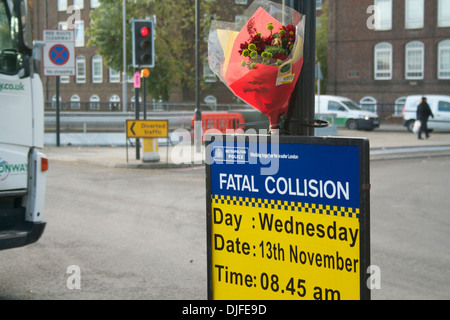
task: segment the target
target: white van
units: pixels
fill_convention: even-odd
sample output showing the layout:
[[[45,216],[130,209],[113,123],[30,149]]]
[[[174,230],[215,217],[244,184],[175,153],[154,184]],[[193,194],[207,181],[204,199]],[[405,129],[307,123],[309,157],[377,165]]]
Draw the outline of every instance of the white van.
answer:
[[[361,109],[357,103],[348,98],[336,96],[324,95],[315,95],[315,111],[316,115],[335,115],[335,120],[334,124],[337,126],[344,126],[349,129],[354,130],[361,129],[368,130],[372,130],[379,127],[379,119],[378,114]]]
[[[431,109],[434,116],[429,118],[428,125],[428,130],[437,130],[450,131],[450,96],[444,95],[416,95],[412,96],[408,96],[406,100],[404,109],[403,110],[403,123],[408,131],[412,132],[413,126],[416,119],[416,114],[417,108],[420,103],[422,97],[426,97]]]

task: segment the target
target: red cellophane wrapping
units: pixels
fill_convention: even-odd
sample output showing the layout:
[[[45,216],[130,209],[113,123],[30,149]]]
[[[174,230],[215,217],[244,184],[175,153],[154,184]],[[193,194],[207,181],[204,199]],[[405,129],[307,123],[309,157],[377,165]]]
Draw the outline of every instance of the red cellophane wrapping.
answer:
[[[255,0],[244,13],[243,20],[246,24],[216,21],[212,22],[208,43],[208,58],[211,69],[234,94],[264,114],[268,116],[271,130],[278,128],[279,117],[287,112],[289,100],[301,71],[303,63],[303,47],[305,18],[296,11],[288,7],[268,1]],[[242,54],[242,50],[257,32],[264,38],[270,37],[272,33],[280,30],[284,26],[295,27],[295,39],[290,54],[278,60],[274,59],[269,63],[265,64],[261,63],[254,64],[251,68],[242,63],[247,60]],[[273,30],[266,29],[270,22],[273,26]]]

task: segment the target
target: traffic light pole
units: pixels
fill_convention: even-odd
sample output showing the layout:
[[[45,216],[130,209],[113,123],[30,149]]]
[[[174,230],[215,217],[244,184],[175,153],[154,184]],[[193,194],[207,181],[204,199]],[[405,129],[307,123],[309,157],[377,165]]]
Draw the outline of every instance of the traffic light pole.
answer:
[[[196,48],[196,91],[195,98],[196,104],[195,113],[194,132],[194,136],[195,152],[201,152],[202,140],[201,110],[200,107],[200,0],[195,0],[195,26]]]
[[[140,106],[139,99],[140,101],[139,93],[140,90],[137,86],[135,89],[135,119],[138,120],[140,119]],[[136,160],[140,160],[140,139],[138,138],[136,138]],[[139,68],[135,68],[135,72],[139,72]]]
[[[303,62],[302,70],[289,102],[289,107],[285,122],[285,127],[289,135],[314,136],[314,129],[312,126],[314,122],[315,112],[315,55],[316,21],[316,1],[308,0],[286,0],[293,9],[306,16]]]

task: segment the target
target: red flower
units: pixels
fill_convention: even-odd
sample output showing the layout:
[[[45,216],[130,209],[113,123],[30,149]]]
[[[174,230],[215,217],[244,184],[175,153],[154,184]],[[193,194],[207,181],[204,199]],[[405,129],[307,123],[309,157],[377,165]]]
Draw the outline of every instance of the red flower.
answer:
[[[274,59],[278,59],[283,61],[287,59],[287,56],[284,54],[280,52],[281,53],[277,53],[274,55],[273,56]]]

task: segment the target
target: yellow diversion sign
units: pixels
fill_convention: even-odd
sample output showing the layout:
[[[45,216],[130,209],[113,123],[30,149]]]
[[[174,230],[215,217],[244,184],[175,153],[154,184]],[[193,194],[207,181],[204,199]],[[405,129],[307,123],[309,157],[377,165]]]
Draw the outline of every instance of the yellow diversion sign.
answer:
[[[168,120],[126,120],[127,134],[127,138],[168,138]]]
[[[302,299],[319,300],[370,299],[370,292],[366,285],[366,271],[370,263],[368,187],[368,141],[363,139],[279,137],[279,143],[255,142],[233,142],[216,139],[207,145],[207,158],[208,276],[208,294],[210,299]]]

